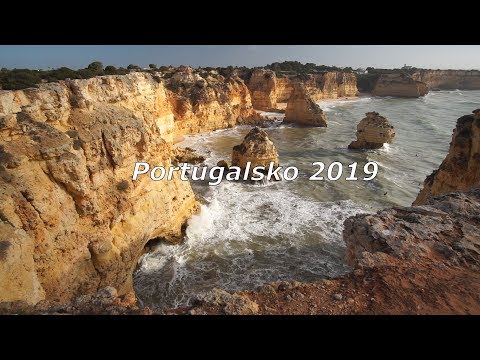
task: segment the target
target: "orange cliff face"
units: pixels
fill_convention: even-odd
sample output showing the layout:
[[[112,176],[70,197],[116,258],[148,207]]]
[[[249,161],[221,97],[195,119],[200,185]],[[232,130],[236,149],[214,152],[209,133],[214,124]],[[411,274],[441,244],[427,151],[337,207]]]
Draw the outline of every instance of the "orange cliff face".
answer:
[[[305,81],[305,86],[314,100],[329,99],[333,99],[341,97],[352,97],[358,94],[356,75],[353,73],[338,72],[332,71],[330,72],[326,72],[322,74],[315,74],[311,76],[309,80]]]
[[[174,121],[174,131],[176,135],[180,135],[210,131],[231,127],[238,124],[257,123],[261,121],[260,116],[254,111],[249,91],[243,80],[236,76],[226,78],[213,71],[209,72],[205,71],[195,72],[190,68],[186,67],[182,71],[178,71],[165,81],[169,100],[172,106]]]
[[[69,80],[41,85],[37,88],[14,91],[0,91],[0,235],[0,302],[20,300],[32,304],[44,299],[66,302],[81,294],[94,293],[98,288],[114,286],[120,295],[133,291],[131,275],[138,258],[148,240],[158,238],[174,242],[180,241],[186,221],[199,207],[189,182],[180,180],[176,173],[172,180],[152,181],[147,173],[135,181],[131,180],[135,162],[140,161],[157,166],[169,167],[179,157],[172,145],[174,138],[179,135],[229,127],[242,123],[255,123],[261,120],[251,105],[250,94],[243,80],[235,76],[226,78],[216,73],[197,72],[183,66],[166,73],[132,73],[121,76],[105,76],[82,80]]]
[[[327,126],[327,122],[325,114],[318,104],[313,100],[305,86],[301,83],[295,83],[293,92],[292,93],[287,104],[284,121],[287,122],[294,123],[306,126],[325,127]]]
[[[415,80],[410,75],[395,73],[381,75],[377,81],[371,95],[378,96],[386,96],[409,97],[418,97],[426,95],[428,93],[428,89],[425,83]]]
[[[253,107],[258,110],[270,111],[278,109],[278,103],[287,103],[293,92],[295,83],[302,83],[311,98],[316,101],[323,99],[334,99],[340,97],[349,97],[356,96],[358,93],[356,77],[354,73],[336,72],[335,71],[308,75],[308,78],[302,80],[298,78],[287,78],[289,77],[278,78],[273,71],[264,69],[257,69],[253,73],[248,83],[248,87],[251,94]]]
[[[412,75],[413,79],[424,82],[430,90],[452,90],[456,89],[465,90],[476,90],[480,89],[480,71],[476,70],[420,70]]]
[[[414,204],[423,204],[430,196],[440,195],[455,191],[464,190],[468,190],[474,187],[480,187],[480,109],[476,109],[472,115],[467,115],[463,116],[457,120],[457,124],[452,136],[452,141],[447,155],[439,168],[426,178],[423,188],[415,200]]]

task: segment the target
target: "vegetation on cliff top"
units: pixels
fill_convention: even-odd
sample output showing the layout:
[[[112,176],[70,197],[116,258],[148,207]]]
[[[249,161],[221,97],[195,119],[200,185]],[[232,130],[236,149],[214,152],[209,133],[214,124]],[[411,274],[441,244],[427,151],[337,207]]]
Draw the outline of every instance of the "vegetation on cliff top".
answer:
[[[109,75],[123,75],[134,71],[153,72],[167,72],[165,78],[172,76],[168,72],[172,70],[172,66],[159,66],[150,63],[148,68],[142,68],[136,64],[131,64],[126,67],[117,67],[110,65],[104,67],[100,61],[94,61],[85,68],[76,70],[65,67],[47,70],[17,69],[10,69],[2,68],[0,71],[0,90],[18,90],[36,86],[41,83],[52,82],[68,79],[88,79],[96,76]],[[309,63],[303,64],[297,61],[286,61],[282,62],[275,62],[262,68],[273,70],[278,78],[289,77],[297,77],[301,79],[306,79],[308,74],[321,73],[328,71],[354,72],[351,67],[340,68],[335,66],[317,65],[313,63]],[[375,84],[381,74],[398,72],[408,74],[421,70],[413,67],[409,68],[395,69],[377,69],[369,67],[366,74],[356,74],[358,83],[358,88],[362,91],[371,91]],[[198,69],[208,72],[215,71],[219,74],[225,77],[229,77],[233,75],[237,75],[247,82],[254,70],[262,67],[249,68],[244,66],[240,67],[229,66],[227,67],[206,67]]]

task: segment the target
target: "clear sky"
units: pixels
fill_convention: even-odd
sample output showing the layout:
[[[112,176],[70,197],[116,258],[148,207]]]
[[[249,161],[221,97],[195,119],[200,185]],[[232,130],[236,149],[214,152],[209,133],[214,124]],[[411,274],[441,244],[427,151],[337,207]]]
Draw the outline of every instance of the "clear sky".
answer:
[[[134,64],[144,67],[153,62],[158,65],[223,66],[262,66],[276,61],[295,60],[305,63],[309,62],[326,65],[361,67],[369,66],[390,68],[401,67],[405,64],[421,68],[460,69],[480,69],[480,46],[476,45],[421,45],[320,45],[316,46],[272,45],[127,45],[86,46],[82,45],[58,45],[12,46],[0,45],[0,67],[45,69],[65,66],[75,69],[82,68],[94,61],[102,61],[104,65],[125,66]]]

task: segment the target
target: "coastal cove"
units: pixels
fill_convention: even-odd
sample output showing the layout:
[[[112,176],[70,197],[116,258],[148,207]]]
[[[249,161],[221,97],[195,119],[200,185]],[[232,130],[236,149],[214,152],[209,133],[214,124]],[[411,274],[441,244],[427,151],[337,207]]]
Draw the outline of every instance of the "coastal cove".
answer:
[[[201,212],[189,220],[184,244],[178,245],[160,244],[154,252],[143,256],[134,277],[135,290],[142,303],[156,309],[189,305],[197,296],[216,287],[231,291],[254,289],[266,283],[279,280],[307,282],[348,273],[351,269],[345,262],[345,245],[342,238],[343,221],[350,216],[362,213],[373,213],[384,208],[410,205],[415,199],[423,185],[424,178],[438,167],[448,150],[452,129],[459,114],[471,112],[480,97],[480,91],[435,91],[416,99],[368,97],[346,100],[324,100],[318,102],[328,117],[328,128],[301,127],[282,123],[282,113],[266,113],[270,117],[279,120],[263,128],[279,150],[279,165],[300,167],[300,173],[309,173],[313,161],[350,163],[356,160],[361,166],[369,161],[379,162],[378,178],[371,182],[326,181],[311,183],[306,175],[293,182],[275,182],[260,186],[247,184],[223,183],[215,187],[195,182],[192,189],[210,202],[201,206]],[[397,134],[396,140],[380,149],[365,152],[348,150],[347,146],[354,138],[355,126],[365,113],[374,110],[386,116],[395,127]],[[207,157],[206,164],[213,166],[220,160],[230,158],[232,148],[250,130],[249,125],[206,134],[190,135],[178,146],[190,147]]]
[[[2,69],[0,103],[0,313],[161,313],[257,314],[262,313],[416,313],[420,307],[442,313],[480,313],[480,240],[476,234],[480,209],[480,134],[480,71],[428,70],[414,68],[357,70],[296,62],[274,63],[263,68],[162,66],[115,68],[97,61],[67,77],[65,68],[37,72],[33,87],[26,87],[17,74],[35,74],[35,70]],[[255,175],[287,171],[273,181],[244,178],[258,166],[266,168]],[[190,180],[192,167],[217,169],[203,179]],[[319,165],[324,166],[321,181],[311,180]],[[297,288],[304,288],[316,296],[303,300]],[[308,304],[313,299],[326,301],[314,309]],[[242,178],[232,182],[227,176],[236,172]],[[394,279],[399,281],[393,288],[382,286]],[[296,308],[290,307],[294,296],[301,304]],[[389,298],[391,290],[399,296]]]

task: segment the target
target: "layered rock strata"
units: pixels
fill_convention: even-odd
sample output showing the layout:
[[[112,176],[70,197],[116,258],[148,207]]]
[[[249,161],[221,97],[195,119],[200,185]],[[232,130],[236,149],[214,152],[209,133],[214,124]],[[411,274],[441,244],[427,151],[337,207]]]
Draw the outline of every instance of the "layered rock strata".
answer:
[[[418,97],[426,95],[429,92],[426,84],[413,78],[410,75],[395,73],[390,74],[384,74],[379,77],[372,92],[373,96],[386,96],[409,97]]]
[[[162,83],[145,74],[130,75],[69,81],[45,85],[38,89],[2,92],[0,96],[1,127],[0,132],[0,232],[1,236],[0,281],[0,301],[23,300],[33,304],[43,299],[66,301],[80,294],[93,293],[100,287],[113,286],[122,294],[132,291],[131,274],[146,241],[156,237],[178,242],[182,235],[182,228],[197,206],[190,184],[180,180],[176,173],[172,181],[153,181],[147,176],[135,181],[131,180],[133,166],[137,160],[169,168],[172,149],[168,140],[173,132],[173,116],[167,93]]]
[[[480,71],[476,70],[420,70],[412,75],[413,79],[423,82],[427,85],[430,90],[451,90],[455,89],[464,90],[476,90],[480,89]]]
[[[251,96],[251,100],[254,108],[258,110],[269,111],[275,110],[277,105],[277,79],[274,72],[270,70],[258,69],[253,72],[248,84],[248,86]]]
[[[229,127],[239,123],[257,122],[259,117],[252,108],[249,92],[243,81],[235,76],[225,78],[215,72],[196,72],[189,68],[180,68],[164,73],[133,73],[123,76],[107,76],[81,80],[67,80],[18,91],[0,91],[0,301],[23,301],[33,304],[43,299],[65,302],[81,294],[91,294],[101,287],[113,285],[121,296],[132,291],[131,274],[146,242],[155,238],[179,242],[187,220],[199,207],[189,183],[180,179],[176,172],[172,181],[153,181],[146,175],[135,181],[131,180],[134,163],[140,161],[168,168],[174,162],[200,162],[203,158],[187,150],[172,149],[172,141],[177,135]]]
[[[164,75],[162,79],[168,91],[168,98],[172,106],[173,123],[175,135],[179,135],[211,131],[231,127],[240,124],[258,124],[264,120],[253,109],[250,93],[243,80],[236,76],[224,77],[213,71],[195,71],[187,66],[178,71]]]
[[[462,190],[467,190],[475,186],[480,186],[480,109],[475,109],[472,115],[465,115],[458,119],[456,127],[453,132],[452,139],[448,153],[439,168],[426,178],[423,188],[415,200],[414,204],[422,204],[431,196],[448,193],[453,191]]]
[[[329,72],[307,75],[306,79],[292,78],[286,77],[278,78],[274,71],[262,69],[257,69],[253,73],[248,83],[248,87],[250,91],[252,100],[253,107],[258,110],[269,111],[277,110],[279,107],[278,103],[287,103],[294,91],[295,84],[302,84],[313,100],[328,99],[342,97],[352,97],[358,94],[356,75],[354,73],[336,72]]]
[[[301,84],[298,83],[294,85],[294,90],[289,99],[285,112],[284,122],[294,123],[307,126],[311,126],[326,127],[327,125],[326,117],[323,111],[318,104],[315,103],[305,87]]]
[[[348,147],[350,149],[376,149],[381,148],[384,144],[393,142],[395,135],[395,129],[386,118],[380,115],[376,112],[367,112],[365,118],[361,120],[357,126],[357,133],[356,131],[357,140],[351,142]]]

